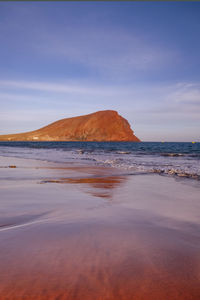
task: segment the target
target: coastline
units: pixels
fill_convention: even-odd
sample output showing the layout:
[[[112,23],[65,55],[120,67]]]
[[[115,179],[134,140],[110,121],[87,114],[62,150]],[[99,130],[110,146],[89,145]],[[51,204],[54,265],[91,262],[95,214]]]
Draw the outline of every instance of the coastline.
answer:
[[[2,300],[34,299],[105,300],[120,299],[124,300],[135,299],[200,299],[200,293],[199,238],[200,226],[199,215],[200,211],[199,190],[199,183],[191,184],[184,181],[157,174],[139,175],[125,175],[112,168],[84,165],[51,163],[43,161],[10,157],[0,157],[1,200],[0,249],[0,267],[2,271],[0,277],[0,296]]]

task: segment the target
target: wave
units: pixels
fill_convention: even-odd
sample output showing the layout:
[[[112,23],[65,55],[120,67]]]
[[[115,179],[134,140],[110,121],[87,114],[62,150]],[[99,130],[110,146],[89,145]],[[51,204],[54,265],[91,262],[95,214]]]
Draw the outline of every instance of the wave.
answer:
[[[180,153],[162,153],[159,155],[164,156],[175,157],[186,156],[186,154]]]
[[[131,152],[129,151],[116,151],[117,154],[131,154]]]
[[[200,180],[200,174],[194,173],[190,173],[185,171],[174,169],[173,168],[171,169],[166,170],[160,169],[154,169],[152,170],[154,174],[155,173],[164,174],[177,176],[180,177],[189,178],[193,179]]]
[[[21,227],[32,225],[37,223],[46,222],[49,218],[48,216],[49,212],[45,212],[43,213],[32,215],[21,215],[17,216],[3,217],[1,218],[0,227],[0,231],[4,231],[14,229]]]
[[[24,143],[22,143],[23,147],[19,147],[0,146],[0,155],[47,161],[58,163],[68,163],[72,162],[78,164],[102,166],[117,168],[124,172],[128,170],[134,173],[156,173],[195,179],[199,180],[200,176],[200,147],[195,145],[195,147],[188,143],[186,144],[177,143],[172,145],[163,146],[163,152],[153,152],[153,147],[160,150],[162,145],[154,145],[157,143],[145,143],[141,143],[140,147],[134,144],[129,143],[125,144],[115,143],[78,143],[62,143],[44,143],[49,145],[49,148],[41,148],[25,147]],[[136,147],[133,149],[127,149],[132,147]],[[166,151],[171,147],[170,151]],[[179,152],[175,151],[179,148]]]
[[[113,159],[102,159],[102,156],[100,159],[96,159],[96,164],[119,169],[122,171],[125,170],[131,171],[132,174],[146,174],[155,173],[165,175],[175,176],[200,180],[200,166],[199,162],[185,160],[179,161],[168,161],[166,157],[166,159],[157,157],[157,161],[151,157],[141,157],[139,160],[137,157],[130,159],[117,158]]]

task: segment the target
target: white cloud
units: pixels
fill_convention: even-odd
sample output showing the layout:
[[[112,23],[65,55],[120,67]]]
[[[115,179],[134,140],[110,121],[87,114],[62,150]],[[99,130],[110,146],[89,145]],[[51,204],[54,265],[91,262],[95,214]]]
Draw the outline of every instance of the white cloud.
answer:
[[[43,31],[39,38],[38,43],[34,44],[35,49],[41,54],[47,55],[71,62],[81,64],[87,67],[94,68],[101,72],[120,77],[126,73],[136,71],[153,70],[161,67],[166,66],[178,56],[175,50],[167,49],[157,43],[152,41],[148,38],[132,30],[131,34],[128,30],[123,30],[120,28],[105,27],[103,25],[92,28],[87,26],[79,27],[67,27],[62,28],[62,32],[53,28],[47,32]]]
[[[164,85],[143,85],[113,86],[93,84],[86,84],[75,82],[58,83],[46,82],[36,82],[20,80],[0,80],[0,86],[1,90],[0,95],[0,99],[2,110],[0,116],[1,132],[12,132],[14,127],[16,131],[32,130],[52,122],[58,119],[90,113],[99,110],[112,109],[116,110],[127,119],[138,136],[142,139],[151,140],[158,136],[162,130],[166,137],[168,131],[169,141],[171,131],[171,136],[183,136],[182,130],[191,132],[191,136],[198,135],[200,124],[200,84],[196,83],[179,83]]]
[[[196,107],[200,107],[200,84],[196,83],[181,83],[177,85],[177,89],[176,87],[175,90],[172,94],[168,96],[170,98],[177,103],[179,103],[185,106],[189,106],[191,107],[195,106]]]
[[[91,85],[81,84],[77,84],[72,82],[60,83],[56,84],[52,82],[38,82],[30,81],[4,80],[0,80],[0,88],[3,89],[14,90],[12,89],[25,90],[39,91],[46,92],[52,92],[60,94],[71,94],[92,95],[97,94],[101,95],[105,95],[109,96],[110,95],[117,94],[120,92],[124,94],[126,94],[131,91],[124,88],[118,88],[110,86],[108,87],[99,85],[89,84]]]
[[[72,72],[75,65],[77,75],[78,69],[82,68],[87,73],[81,76],[87,77],[88,74],[95,76],[99,74],[105,78],[123,79],[128,75],[133,75],[136,79],[138,74],[148,71],[156,71],[161,68],[162,69],[180,59],[180,52],[174,47],[168,47],[161,45],[161,40],[153,38],[152,32],[143,31],[139,28],[134,26],[126,27],[120,22],[110,22],[106,24],[97,21],[90,11],[88,14],[88,20],[86,20],[87,16],[83,16],[82,22],[77,21],[75,16],[70,10],[65,8],[65,18],[59,22],[55,22],[56,18],[49,17],[45,9],[38,9],[34,4],[23,8],[15,6],[9,11],[8,16],[4,21],[0,27],[0,36],[4,38],[8,44],[8,49],[15,49],[16,54],[22,50],[31,58],[40,58],[39,64],[48,61],[49,65],[57,63],[58,65],[62,64]],[[109,20],[105,18],[106,23]],[[56,76],[60,76],[57,72]]]

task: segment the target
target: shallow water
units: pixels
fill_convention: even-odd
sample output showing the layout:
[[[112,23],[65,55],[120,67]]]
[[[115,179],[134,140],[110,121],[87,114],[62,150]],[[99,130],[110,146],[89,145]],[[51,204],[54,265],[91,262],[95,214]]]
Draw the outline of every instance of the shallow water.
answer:
[[[127,142],[0,142],[0,155],[17,157],[44,160],[51,162],[70,163],[72,164],[77,163],[96,166],[107,166],[117,168],[126,173],[161,173],[169,175],[189,178],[200,180],[200,143],[173,143],[145,142],[141,143]]]
[[[45,300],[49,299],[86,300],[130,300],[135,299],[139,300],[172,299],[185,300],[191,299],[200,300],[200,219],[199,182],[165,177],[157,174],[125,175],[112,168],[107,168],[84,165],[80,166],[64,165],[38,161],[9,158],[0,158],[0,164],[5,167],[0,169],[0,199],[1,203],[0,218],[0,299],[4,300],[35,299]],[[5,168],[10,164],[15,164],[17,168]]]

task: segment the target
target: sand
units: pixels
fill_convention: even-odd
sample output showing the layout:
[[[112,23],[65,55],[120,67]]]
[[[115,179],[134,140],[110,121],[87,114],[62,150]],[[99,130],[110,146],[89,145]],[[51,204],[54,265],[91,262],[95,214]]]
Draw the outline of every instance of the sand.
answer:
[[[0,157],[0,296],[1,300],[63,299],[72,300],[131,300],[200,299],[200,186],[199,182],[187,179],[177,179],[156,174],[148,175],[122,175],[119,171],[109,168],[57,164],[26,159]],[[7,166],[17,166],[11,169]]]

